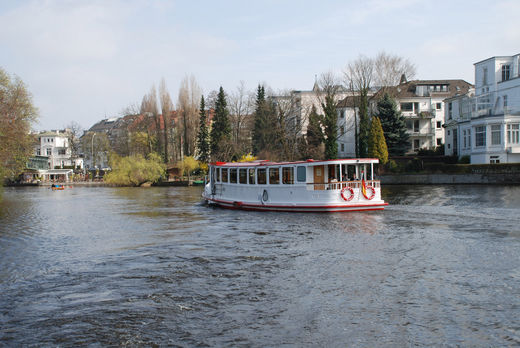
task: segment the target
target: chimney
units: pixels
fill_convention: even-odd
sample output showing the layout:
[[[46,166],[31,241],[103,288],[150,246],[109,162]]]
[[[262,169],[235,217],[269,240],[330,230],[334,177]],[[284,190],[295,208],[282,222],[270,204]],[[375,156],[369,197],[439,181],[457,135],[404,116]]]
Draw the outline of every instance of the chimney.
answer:
[[[406,75],[403,73],[401,76],[400,80],[400,84],[404,84],[407,83]]]

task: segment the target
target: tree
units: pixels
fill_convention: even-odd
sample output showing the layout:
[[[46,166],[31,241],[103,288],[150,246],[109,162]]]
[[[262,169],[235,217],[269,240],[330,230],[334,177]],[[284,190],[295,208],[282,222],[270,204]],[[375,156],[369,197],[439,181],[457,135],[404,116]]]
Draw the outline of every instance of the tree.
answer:
[[[264,86],[259,85],[257,91],[255,112],[254,113],[254,124],[252,138],[253,155],[258,155],[262,153],[266,156],[272,156],[280,140],[279,127],[273,104],[266,99],[265,90]]]
[[[229,102],[230,117],[232,132],[232,136],[234,151],[235,154],[244,154],[250,152],[250,143],[246,140],[250,137],[249,130],[251,129],[250,124],[251,116],[254,103],[254,95],[246,90],[244,82],[241,81],[235,92],[231,93],[228,98]]]
[[[71,150],[71,161],[73,166],[76,167],[76,159],[78,159],[80,154],[80,145],[81,147],[80,137],[82,133],[82,128],[78,123],[73,121],[66,126],[66,128],[69,146]]]
[[[182,161],[177,162],[177,167],[180,169],[183,174],[188,176],[188,181],[190,180],[190,176],[193,171],[199,168],[199,163],[195,158],[190,156],[185,156]]]
[[[194,76],[193,75],[187,76],[183,79],[179,90],[178,107],[178,112],[180,113],[181,121],[181,137],[183,156],[191,156],[195,153],[198,127],[197,127],[199,115],[199,106],[201,91]]]
[[[416,70],[415,65],[408,60],[401,57],[388,54],[383,51],[378,54],[374,60],[374,80],[375,85],[384,88],[391,86],[395,86],[399,84],[400,80],[403,75],[412,80],[416,74]]]
[[[307,128],[306,138],[307,142],[307,157],[318,159],[323,159],[323,147],[324,137],[322,127],[322,121],[320,116],[317,112],[315,107],[313,104],[309,117],[309,122]]]
[[[0,67],[0,173],[0,186],[6,178],[14,179],[24,169],[28,159],[33,150],[33,144],[34,138],[30,133],[31,124],[36,121],[38,114],[37,109],[33,106],[32,97],[26,86],[20,78],[16,77],[12,78]]]
[[[373,78],[374,66],[374,60],[370,58],[361,55],[358,59],[348,64],[346,69],[344,72],[347,85],[353,93],[356,92],[360,94],[359,103],[359,125],[356,125],[356,157],[366,157],[367,153],[369,125],[368,104],[368,93],[370,89]]]
[[[210,144],[211,158],[215,161],[229,160],[231,152],[230,146],[231,144],[231,129],[229,121],[226,97],[223,88],[220,87],[215,106],[215,112],[214,119],[210,135]]]
[[[161,139],[162,137],[159,136],[160,126],[160,118],[158,110],[157,98],[155,86],[152,86],[149,93],[144,96],[143,97],[141,104],[140,112],[143,116],[143,120],[141,123],[140,128],[146,132],[149,138],[148,142],[150,146],[148,153],[154,152],[160,153],[162,152]],[[152,143],[151,139],[153,136],[155,139],[155,146],[151,147]]]
[[[397,108],[395,100],[385,93],[382,99],[377,102],[377,114],[381,122],[382,128],[386,139],[386,143],[388,147],[389,156],[403,156],[410,147],[409,139],[409,135],[407,131],[406,122],[404,117]]]
[[[165,174],[165,166],[160,156],[155,153],[151,153],[146,158],[141,155],[130,156],[126,157],[121,157],[117,155],[113,155],[111,159],[110,164],[112,171],[107,174],[104,179],[108,183],[124,186],[140,186],[147,182],[155,183]]]
[[[209,137],[208,130],[206,113],[204,97],[201,96],[200,108],[199,113],[200,118],[199,119],[199,129],[197,141],[198,158],[201,162],[205,163],[209,163]]]
[[[166,84],[164,78],[161,81],[159,88],[159,95],[161,107],[163,126],[164,126],[163,133],[163,146],[164,148],[163,153],[164,163],[169,163],[169,129],[170,115],[174,107],[171,98],[167,89]]]
[[[380,121],[378,117],[374,116],[371,123],[370,133],[368,145],[368,157],[374,158],[378,158],[382,164],[386,164],[388,161],[388,151]]]

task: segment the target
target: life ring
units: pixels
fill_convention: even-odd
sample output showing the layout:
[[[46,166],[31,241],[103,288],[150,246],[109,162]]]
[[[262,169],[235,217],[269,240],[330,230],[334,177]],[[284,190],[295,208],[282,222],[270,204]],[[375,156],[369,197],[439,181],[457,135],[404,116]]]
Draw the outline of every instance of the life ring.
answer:
[[[262,196],[262,201],[265,202],[268,200],[268,194],[267,190],[264,190]]]
[[[341,190],[341,196],[343,200],[347,201],[347,202],[352,200],[354,197],[354,190],[349,186],[345,187]],[[345,195],[345,191],[349,190],[350,194],[348,197]]]
[[[372,200],[374,198],[376,191],[374,187],[369,185],[365,187],[365,190],[362,190],[363,196],[368,200]],[[369,195],[367,195],[367,191],[370,189],[372,193]]]

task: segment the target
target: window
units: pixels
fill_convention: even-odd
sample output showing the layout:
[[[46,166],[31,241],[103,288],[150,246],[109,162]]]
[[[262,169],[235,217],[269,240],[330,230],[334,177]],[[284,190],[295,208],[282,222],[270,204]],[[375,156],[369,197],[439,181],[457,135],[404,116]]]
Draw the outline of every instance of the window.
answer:
[[[487,77],[488,71],[487,67],[484,67],[483,70],[483,85],[487,85]]]
[[[36,150],[36,154],[37,156],[41,155],[41,149],[39,148],[37,149]]]
[[[443,126],[441,126],[441,121],[437,121],[436,124],[436,128],[439,129]]]
[[[451,133],[449,129],[447,132],[448,137],[449,136],[450,136]]]
[[[47,156],[51,156],[52,154],[52,149],[51,148],[47,148],[46,151]]]
[[[266,178],[266,169],[264,168],[257,170],[257,178],[258,184],[265,185],[267,183]]]
[[[247,184],[247,169],[245,168],[240,168],[239,171],[239,183],[242,184]]]
[[[491,144],[494,145],[500,145],[501,143],[501,125],[491,125]]]
[[[499,156],[490,156],[490,164],[496,164],[500,163],[500,161]]]
[[[341,144],[341,152],[344,152],[345,150],[345,146],[344,145],[346,144],[342,143]]]
[[[481,147],[486,146],[486,127],[484,126],[477,126],[479,127],[475,127],[475,146],[477,147]]]
[[[508,124],[507,127],[507,140],[509,144],[519,144],[520,142],[520,124]]]
[[[226,168],[222,168],[222,182],[227,183],[228,181],[228,169]]]
[[[442,138],[437,138],[436,140],[436,144],[437,146],[441,146],[442,144]]]
[[[409,103],[402,103],[400,104],[401,110],[401,111],[410,112],[408,111],[413,111],[413,103],[407,102]]]
[[[254,168],[250,168],[249,170],[248,168],[249,178],[249,184],[254,185],[255,183],[255,170]]]
[[[503,97],[503,108],[506,109],[508,105],[508,97],[509,96],[505,95]]]
[[[66,149],[59,149],[58,152],[59,155],[65,155],[66,153]]]
[[[452,102],[449,102],[448,105],[448,119],[452,119]]]
[[[448,86],[446,85],[442,85],[441,88],[443,92],[447,92],[448,90]]]
[[[216,182],[220,182],[221,180],[221,168],[215,168],[216,174]]]
[[[342,126],[340,128],[340,135],[346,134],[345,133],[345,128],[346,127]]]
[[[510,65],[505,64],[503,65],[502,66],[502,81],[506,81],[510,79]]]
[[[420,146],[420,140],[418,139],[414,139],[413,146],[414,151],[418,150]]]
[[[467,146],[466,131],[467,130],[463,130],[463,148],[466,148]]]
[[[230,171],[229,175],[230,179],[230,183],[237,183],[237,170],[236,168],[232,168],[228,171]]]
[[[293,184],[294,182],[294,168],[292,167],[283,167],[282,170],[282,183],[285,184]]]
[[[414,120],[413,129],[414,132],[419,132],[419,120]]]
[[[306,167],[302,166],[298,166],[297,169],[297,181],[300,182],[305,182],[306,180]]]
[[[269,184],[278,184],[280,183],[279,172],[279,168],[269,168]]]
[[[436,103],[436,110],[441,110],[442,108],[442,103]]]

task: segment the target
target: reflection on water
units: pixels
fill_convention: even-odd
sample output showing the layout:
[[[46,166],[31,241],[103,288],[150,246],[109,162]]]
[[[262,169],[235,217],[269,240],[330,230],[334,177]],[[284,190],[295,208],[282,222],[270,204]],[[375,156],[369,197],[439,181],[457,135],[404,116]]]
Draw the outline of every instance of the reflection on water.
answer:
[[[94,345],[227,346],[387,346],[432,345],[463,346],[519,346],[520,244],[520,188],[491,186],[390,186],[383,189],[383,196],[390,204],[385,211],[323,214],[242,212],[207,207],[200,203],[200,188],[73,188],[58,192],[43,188],[6,189],[0,210],[0,345],[11,346],[41,345],[61,346]]]

